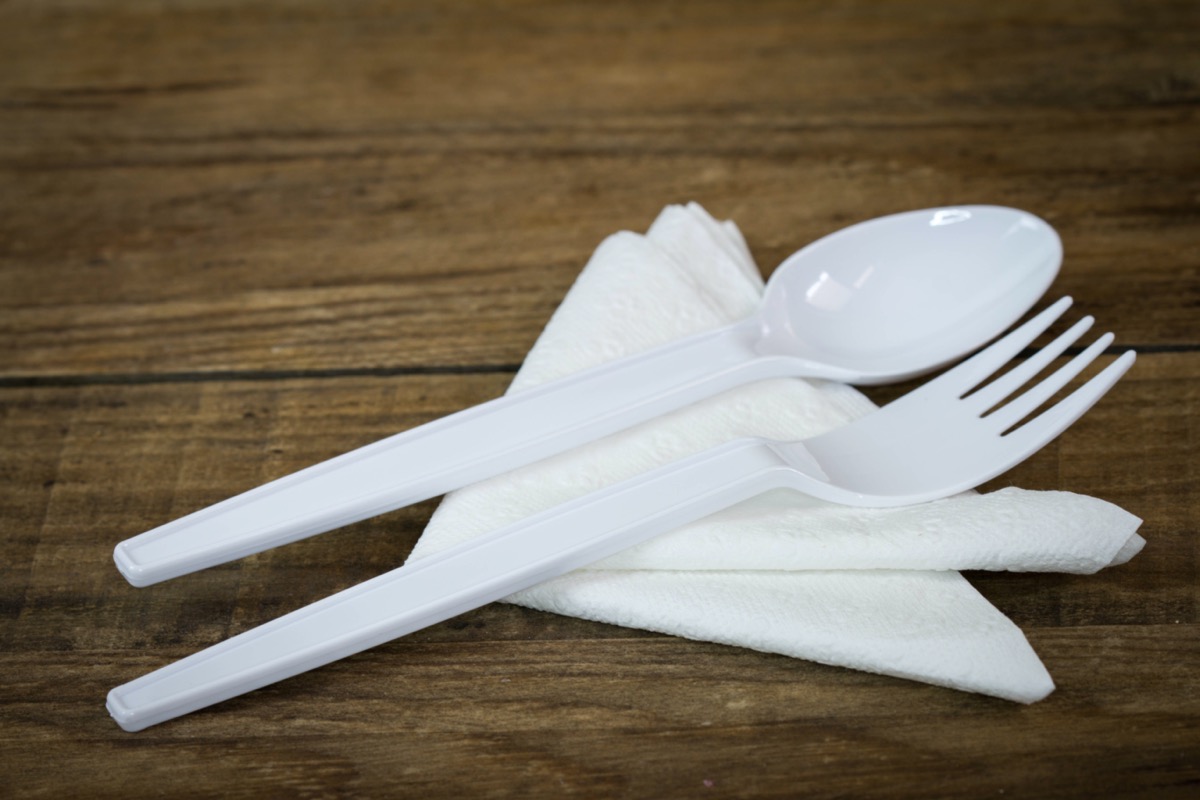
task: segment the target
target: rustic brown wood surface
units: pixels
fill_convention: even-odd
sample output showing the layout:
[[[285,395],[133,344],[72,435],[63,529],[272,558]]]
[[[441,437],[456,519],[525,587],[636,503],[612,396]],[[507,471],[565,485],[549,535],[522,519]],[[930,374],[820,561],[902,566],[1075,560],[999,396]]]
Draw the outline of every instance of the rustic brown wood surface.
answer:
[[[1200,437],[1200,4],[1039,0],[980,3],[596,2],[306,2],[6,0],[0,13],[0,796],[912,797],[1055,796],[1195,797],[1200,790],[1200,653],[1197,447]],[[1024,207],[1049,219],[1063,235],[1067,257],[1056,285],[1142,353],[1133,373],[1061,440],[994,484],[1092,493],[1143,517],[1147,549],[1129,564],[1091,576],[973,573],[969,579],[1026,632],[1060,688],[1033,707],[893,679],[497,604],[190,717],[134,734],[121,732],[103,709],[110,687],[402,562],[435,504],[428,503],[148,589],[131,589],[110,563],[116,541],[302,466],[499,394],[594,247],[612,231],[645,228],[665,204],[691,200],[739,223],[765,272],[802,244],[856,219],[943,203],[984,202]],[[909,387],[871,391],[881,401]]]

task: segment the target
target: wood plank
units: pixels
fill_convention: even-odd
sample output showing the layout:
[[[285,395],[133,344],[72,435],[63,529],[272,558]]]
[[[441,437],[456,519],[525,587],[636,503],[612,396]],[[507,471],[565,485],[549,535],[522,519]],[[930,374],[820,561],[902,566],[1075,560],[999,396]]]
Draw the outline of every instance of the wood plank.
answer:
[[[1154,347],[1197,344],[1194,217],[1152,220],[1117,199],[1102,209],[1013,193],[1025,175],[983,185],[967,174],[940,186],[887,172],[856,178],[848,191],[845,174],[819,152],[810,165],[783,172],[769,159],[737,167],[761,195],[753,200],[713,193],[685,178],[703,168],[707,158],[663,158],[649,171],[597,201],[562,188],[551,194],[562,208],[532,228],[521,218],[530,208],[510,190],[511,162],[503,157],[460,158],[454,166],[422,165],[422,173],[446,193],[434,203],[446,206],[462,195],[483,194],[496,210],[463,207],[456,223],[438,228],[424,212],[385,214],[384,224],[353,202],[339,211],[296,209],[294,197],[272,205],[279,190],[262,186],[263,174],[245,176],[263,196],[261,211],[221,211],[233,184],[208,169],[195,169],[180,179],[222,183],[197,211],[211,220],[182,234],[166,215],[140,205],[173,205],[179,194],[154,199],[151,184],[185,193],[210,190],[163,179],[153,171],[140,175],[124,189],[132,204],[116,210],[127,221],[153,215],[158,225],[122,243],[120,227],[101,217],[74,229],[76,219],[95,216],[85,201],[67,200],[38,210],[67,222],[77,234],[48,233],[57,242],[37,251],[22,248],[4,255],[0,269],[2,374],[11,377],[92,374],[142,375],[237,371],[512,367],[521,359],[600,240],[619,229],[645,230],[663,201],[697,198],[716,215],[732,217],[745,228],[765,274],[796,248],[852,222],[933,202],[974,196],[1034,210],[1047,217],[1064,236],[1067,257],[1053,293],[1074,295],[1082,308],[1121,325],[1122,342]],[[298,196],[335,189],[334,205],[381,168],[373,163],[351,169],[289,167],[299,185],[285,190]],[[606,174],[640,172],[633,159],[564,159],[578,180],[602,181]],[[1,238],[22,243],[28,195],[17,193],[2,211],[12,227]],[[672,189],[618,217],[595,218],[597,208],[630,208],[645,180]],[[91,199],[96,194],[67,179],[63,194]],[[1190,203],[1188,186],[1181,185],[1164,200]],[[1145,291],[1128,291],[1128,274],[1137,274]],[[220,217],[227,212],[243,217],[232,229]],[[804,196],[825,198],[817,211]],[[1046,184],[1061,192],[1062,182],[1050,176]]]
[[[1034,641],[1066,654],[1054,663],[1065,686],[1051,700],[1015,711],[1011,704],[732,648],[665,638],[650,641],[615,639],[548,642],[396,643],[134,737],[116,738],[93,709],[111,670],[148,669],[162,659],[129,651],[80,652],[59,657],[67,682],[49,678],[40,657],[12,659],[0,700],[9,720],[3,742],[19,763],[33,764],[48,741],[61,742],[60,781],[89,785],[102,794],[178,785],[178,775],[205,775],[202,787],[181,785],[181,794],[218,792],[237,797],[287,789],[337,794],[397,785],[434,796],[575,793],[643,797],[698,794],[709,788],[734,796],[859,795],[902,797],[988,793],[1187,797],[1200,775],[1197,702],[1187,665],[1199,655],[1195,628],[1117,626],[1034,632]],[[1146,706],[1145,671],[1115,665],[1142,665],[1148,651],[1179,667],[1162,671],[1155,683],[1157,704]],[[11,789],[34,791],[45,782],[42,773],[18,771]],[[107,768],[95,773],[98,752]]]
[[[485,375],[28,388],[0,391],[5,439],[12,444],[0,457],[17,529],[31,532],[2,542],[7,604],[19,621],[34,608],[40,624],[20,624],[8,630],[10,646],[60,649],[212,642],[402,563],[434,505],[427,503],[142,591],[127,587],[110,563],[111,549],[119,540],[279,476],[501,392],[505,377]],[[1198,388],[1195,359],[1178,353],[1144,356],[1130,376],[1070,432],[991,485],[1089,493],[1114,502],[1147,520],[1143,533],[1151,544],[1131,564],[1093,576],[975,575],[976,583],[1022,626],[1196,623],[1200,547],[1192,534],[1198,522],[1195,508]],[[73,629],[68,620],[86,607],[92,625]],[[1171,392],[1181,407],[1152,402]],[[20,489],[31,484],[43,487],[35,496]],[[1146,473],[1163,477],[1152,483],[1141,479]]]
[[[1025,207],[1049,218],[1064,234],[1068,258],[1057,288],[1109,318],[1121,318],[1127,341],[1160,347],[1197,344],[1195,260],[1199,157],[1194,146],[1196,49],[1185,22],[1196,14],[1188,3],[1126,13],[1089,4],[1010,4],[997,15],[862,13],[786,14],[773,5],[690,4],[665,36],[651,19],[674,13],[658,8],[641,26],[628,23],[632,6],[476,8],[457,21],[436,9],[372,4],[349,14],[302,3],[280,11],[197,2],[166,16],[151,5],[8,5],[0,45],[19,67],[0,75],[0,106],[7,134],[0,141],[0,373],[11,377],[270,370],[394,369],[517,364],[598,241],[620,228],[643,229],[665,203],[693,199],[742,224],[766,271],[806,242],[859,218],[938,203],[988,201]],[[656,79],[633,80],[659,64],[673,65]],[[1033,28],[1048,45],[1024,45]],[[1147,291],[1126,291],[1132,273]],[[1082,65],[1062,81],[1063,63]]]

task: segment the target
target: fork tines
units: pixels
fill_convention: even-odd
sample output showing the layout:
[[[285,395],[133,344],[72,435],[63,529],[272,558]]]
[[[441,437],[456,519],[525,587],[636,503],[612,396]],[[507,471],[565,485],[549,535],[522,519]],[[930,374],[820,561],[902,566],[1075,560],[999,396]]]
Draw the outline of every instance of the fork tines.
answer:
[[[1058,319],[1072,303],[1071,297],[1064,297],[1000,340],[937,379],[956,391],[959,397],[999,434],[1007,436],[1022,432],[1023,436],[1045,441],[1056,436],[1076,420],[1107,392],[1135,361],[1136,352],[1129,350],[1074,392],[1021,427],[1015,427],[1053,397],[1109,347],[1114,339],[1113,333],[1105,333],[1065,365],[1031,386],[1012,400],[1007,400],[1061,355],[1091,327],[1094,321],[1090,316],[1082,318],[1068,330],[1020,364],[989,383],[985,383]]]

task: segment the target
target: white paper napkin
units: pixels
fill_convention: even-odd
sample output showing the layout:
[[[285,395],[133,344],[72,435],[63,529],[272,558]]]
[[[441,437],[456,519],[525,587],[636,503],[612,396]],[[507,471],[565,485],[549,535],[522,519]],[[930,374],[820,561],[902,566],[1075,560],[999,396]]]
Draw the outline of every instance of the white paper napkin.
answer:
[[[782,654],[1027,702],[1043,698],[1053,683],[1019,629],[986,601],[954,569],[1041,570],[1087,573],[1130,559],[1145,543],[1135,532],[1141,521],[1110,503],[1075,494],[1008,489],[984,495],[969,493],[922,506],[884,510],[846,508],[784,490],[771,492],[573,573],[508,598],[512,602],[557,613]],[[698,205],[667,207],[645,236],[622,231],[602,243],[529,354],[509,391],[517,391],[610,360],[745,317],[756,308],[764,284],[736,225],[716,222]],[[746,386],[572,451],[446,496],[410,557],[419,558],[575,497],[742,435],[800,439],[843,424],[875,408],[861,393],[846,385],[786,378]]]

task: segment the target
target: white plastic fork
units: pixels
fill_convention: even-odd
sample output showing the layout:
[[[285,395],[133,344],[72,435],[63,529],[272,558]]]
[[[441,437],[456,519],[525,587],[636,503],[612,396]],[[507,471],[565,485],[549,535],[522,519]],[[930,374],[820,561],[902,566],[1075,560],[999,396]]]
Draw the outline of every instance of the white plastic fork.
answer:
[[[1057,339],[991,383],[984,383],[1053,323],[1072,302],[1065,298],[966,362],[885,407],[842,428],[803,441],[786,443],[756,439],[738,440],[580,498],[380,576],[284,616],[112,690],[107,709],[122,728],[133,732],[289,677],[412,632],[588,564],[768,490],[787,487],[840,504],[881,507],[919,503],[945,497],[976,486],[1019,463],[1060,434],[1105,394],[1136,360],[1133,351],[1126,352],[1080,388],[1028,422],[1023,421],[1064,387],[1108,347],[1114,337],[1107,333],[1072,360],[1006,404],[1006,400],[1070,347],[1093,322],[1086,317]]]

